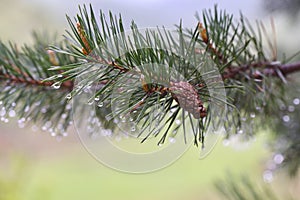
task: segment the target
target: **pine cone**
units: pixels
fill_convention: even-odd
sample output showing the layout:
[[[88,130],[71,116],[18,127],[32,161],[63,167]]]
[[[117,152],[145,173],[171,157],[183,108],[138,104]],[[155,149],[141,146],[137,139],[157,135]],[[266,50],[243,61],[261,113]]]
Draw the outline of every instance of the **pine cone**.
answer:
[[[204,118],[207,114],[206,110],[196,90],[190,83],[181,81],[179,82],[172,82],[170,83],[171,87],[169,89],[173,97],[179,104],[181,108],[182,108],[193,115],[195,119]]]

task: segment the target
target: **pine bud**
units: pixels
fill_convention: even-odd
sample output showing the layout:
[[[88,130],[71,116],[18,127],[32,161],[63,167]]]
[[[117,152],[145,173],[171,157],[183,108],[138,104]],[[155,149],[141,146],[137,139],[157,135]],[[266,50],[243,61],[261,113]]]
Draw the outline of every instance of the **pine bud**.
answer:
[[[179,82],[171,82],[171,87],[168,89],[171,91],[172,95],[174,98],[179,104],[181,108],[182,108],[193,115],[195,119],[204,118],[207,114],[207,112],[196,90],[190,83],[181,81]]]

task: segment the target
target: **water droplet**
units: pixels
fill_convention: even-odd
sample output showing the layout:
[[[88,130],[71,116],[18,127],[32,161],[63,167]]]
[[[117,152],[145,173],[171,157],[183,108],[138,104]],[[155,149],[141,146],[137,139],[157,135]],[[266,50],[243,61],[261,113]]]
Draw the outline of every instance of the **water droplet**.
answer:
[[[222,143],[223,143],[224,146],[229,146],[230,142],[230,140],[228,139],[224,139]]]
[[[71,93],[69,93],[66,97],[66,99],[71,99],[72,97]]]
[[[283,121],[285,122],[289,122],[290,121],[290,117],[288,115],[284,115],[282,118]]]
[[[276,164],[281,164],[283,162],[284,158],[285,157],[281,154],[276,154],[273,159]]]
[[[136,126],[135,125],[131,127],[131,132],[135,132],[136,130]]]
[[[41,113],[46,113],[47,112],[47,108],[45,107],[44,106],[41,110]]]
[[[244,131],[241,129],[239,129],[238,132],[238,134],[243,134]]]
[[[0,105],[4,104],[2,103],[4,102],[0,101]]]
[[[6,112],[5,108],[3,107],[0,112],[0,116],[2,117],[5,116]]]
[[[13,107],[17,106],[16,105],[16,103],[14,102],[10,105]]]
[[[4,123],[8,123],[9,121],[9,119],[5,118],[4,121]]]
[[[103,102],[99,102],[98,107],[103,107],[104,103],[103,105]]]
[[[93,99],[89,99],[91,100],[88,100],[88,103],[87,101],[88,105],[92,105],[94,102],[94,100]]]
[[[95,101],[99,101],[100,99],[99,95],[98,97],[97,95],[94,99]]]
[[[50,134],[53,138],[54,137],[57,135],[53,130],[50,130]]]
[[[124,117],[122,117],[121,120],[122,123],[126,123],[126,118]]]
[[[56,82],[50,86],[53,87],[55,89],[59,89],[61,86],[61,82]]]
[[[26,113],[30,110],[30,106],[28,105],[27,105],[24,110],[25,114]]]
[[[247,118],[246,117],[242,117],[241,120],[243,121],[247,121]]]
[[[12,117],[11,118],[16,116],[16,112],[14,110],[10,110],[8,114],[10,116],[8,117]]]
[[[262,108],[260,106],[256,106],[256,110],[260,111]]]
[[[68,135],[68,133],[67,132],[63,132],[60,134],[64,137],[67,137]]]
[[[178,108],[172,108],[170,111],[170,113],[174,113],[177,109]]]
[[[300,99],[299,98],[295,98],[293,101],[293,102],[295,105],[299,105],[300,103]]]
[[[72,107],[72,105],[71,104],[67,104],[66,106],[66,110],[70,110]]]
[[[130,122],[133,122],[134,120],[131,116],[129,119]]]
[[[24,117],[18,120],[18,124],[19,128],[24,128],[25,127],[25,123],[24,123],[26,120]]]
[[[294,112],[295,111],[295,107],[291,105],[289,106],[288,107],[288,111],[290,112]]]
[[[68,115],[65,113],[64,112],[61,116],[62,119],[66,119]]]
[[[62,78],[64,76],[62,74],[58,74],[57,77],[58,78]]]
[[[175,124],[180,125],[181,123],[181,122],[178,118],[176,121],[175,119]]]
[[[253,118],[255,118],[256,114],[255,116],[255,113],[250,113],[250,117]]]
[[[44,125],[46,128],[50,128],[52,124],[52,122],[51,121],[47,121]]]
[[[268,170],[266,170],[263,174],[263,180],[267,183],[269,183],[273,181],[273,175],[272,171]]]
[[[170,143],[174,144],[176,141],[177,140],[173,137],[170,137],[169,140]]]

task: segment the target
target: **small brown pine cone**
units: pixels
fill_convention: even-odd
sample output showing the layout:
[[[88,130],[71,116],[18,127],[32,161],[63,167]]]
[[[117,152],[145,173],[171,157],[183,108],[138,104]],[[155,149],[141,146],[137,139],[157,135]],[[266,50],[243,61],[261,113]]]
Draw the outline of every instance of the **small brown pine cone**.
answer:
[[[206,110],[197,92],[193,86],[190,83],[181,81],[179,82],[172,82],[170,83],[171,87],[169,89],[173,97],[179,104],[181,108],[182,108],[193,115],[195,119],[204,118],[207,114]]]

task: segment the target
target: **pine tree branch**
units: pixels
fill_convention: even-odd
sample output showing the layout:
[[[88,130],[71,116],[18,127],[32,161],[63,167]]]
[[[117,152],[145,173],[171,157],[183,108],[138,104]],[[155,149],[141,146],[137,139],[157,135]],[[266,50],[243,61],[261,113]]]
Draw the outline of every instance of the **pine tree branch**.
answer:
[[[265,77],[279,77],[278,70],[285,76],[300,71],[300,61],[294,63],[280,64],[272,62],[258,63],[253,63],[248,65],[236,66],[232,66],[228,67],[222,75],[223,79],[234,79],[238,80],[238,76],[242,73],[247,73],[248,70],[248,76],[255,79],[262,79]],[[257,69],[258,70],[253,70],[253,69]]]

